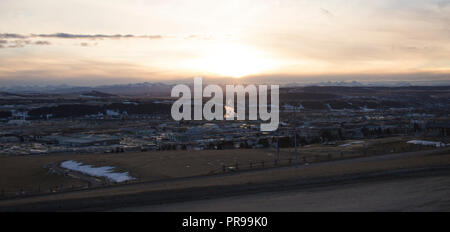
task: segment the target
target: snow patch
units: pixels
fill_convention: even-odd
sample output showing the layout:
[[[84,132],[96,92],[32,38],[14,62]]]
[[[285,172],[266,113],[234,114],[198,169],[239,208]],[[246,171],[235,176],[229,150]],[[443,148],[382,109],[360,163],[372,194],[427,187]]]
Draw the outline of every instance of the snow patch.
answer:
[[[430,141],[418,140],[411,140],[407,142],[407,143],[419,145],[431,146],[440,147],[444,147],[447,145],[441,142]]]
[[[114,167],[110,166],[98,167],[95,168],[90,165],[83,165],[82,163],[71,160],[69,160],[61,163],[61,167],[67,169],[80,172],[91,176],[100,177],[106,177],[108,180],[116,182],[122,182],[135,179],[136,178],[131,177],[128,172],[124,172],[120,173],[113,172]]]
[[[354,141],[349,143],[348,143],[340,145],[338,146],[343,147],[349,146],[353,144],[360,144],[364,142],[362,141]]]

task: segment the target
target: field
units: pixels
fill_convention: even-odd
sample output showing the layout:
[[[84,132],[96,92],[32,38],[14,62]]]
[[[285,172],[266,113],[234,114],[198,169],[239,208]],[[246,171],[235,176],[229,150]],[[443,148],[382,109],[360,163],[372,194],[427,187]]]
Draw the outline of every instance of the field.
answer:
[[[223,150],[185,151],[162,151],[131,153],[93,154],[63,154],[32,156],[6,156],[0,157],[0,187],[3,197],[8,197],[20,194],[30,194],[45,193],[51,191],[60,191],[61,184],[64,190],[87,188],[87,183],[78,179],[50,173],[46,166],[51,163],[59,163],[66,160],[72,160],[96,166],[114,166],[116,171],[121,172],[126,171],[136,178],[135,182],[141,182],[222,173],[226,170],[236,170],[236,163],[238,171],[245,170],[275,167],[276,149],[270,149],[245,149]],[[334,145],[324,145],[320,144],[307,146],[299,148],[299,160],[301,164],[348,158],[360,156],[369,156],[433,148],[405,143],[412,138],[397,137],[389,138],[366,140],[361,143],[356,143],[346,146],[341,146],[355,141],[344,141]],[[293,148],[280,149],[280,166],[294,165],[295,159]]]

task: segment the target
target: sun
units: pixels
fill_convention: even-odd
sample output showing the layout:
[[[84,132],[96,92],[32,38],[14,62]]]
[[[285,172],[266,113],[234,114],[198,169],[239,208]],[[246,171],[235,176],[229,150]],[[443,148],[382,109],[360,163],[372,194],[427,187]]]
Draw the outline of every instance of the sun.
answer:
[[[200,58],[193,60],[188,64],[190,68],[196,71],[226,77],[240,78],[246,76],[254,74],[258,74],[273,68],[273,62],[267,58],[267,55],[262,52],[250,47],[239,44],[217,44],[207,48],[200,54]]]

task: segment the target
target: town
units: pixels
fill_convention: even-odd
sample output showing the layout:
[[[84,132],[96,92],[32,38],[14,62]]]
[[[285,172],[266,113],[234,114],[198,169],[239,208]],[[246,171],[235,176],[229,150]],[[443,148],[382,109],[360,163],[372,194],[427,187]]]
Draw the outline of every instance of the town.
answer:
[[[171,114],[172,105],[178,98],[170,96],[170,84],[143,84],[99,89],[61,90],[57,93],[29,92],[2,92],[0,108],[0,165],[2,184],[0,199],[10,199],[75,191],[101,190],[105,187],[145,185],[161,181],[180,181],[186,178],[219,178],[223,175],[263,172],[251,178],[262,178],[267,181],[263,170],[275,169],[282,173],[282,167],[293,167],[297,175],[307,175],[304,169],[309,167],[318,169],[315,175],[323,175],[334,169],[334,162],[349,160],[384,160],[386,155],[394,159],[415,154],[427,160],[402,161],[398,166],[446,162],[446,156],[442,156],[450,145],[449,87],[365,87],[313,86],[279,87],[279,125],[277,131],[261,131],[262,120],[174,120]],[[135,87],[152,89],[155,85],[160,92],[149,95],[144,91],[131,91],[126,89]],[[239,99],[223,111],[236,113]],[[286,173],[268,177],[281,179],[280,185],[290,174]],[[323,162],[331,166],[325,170],[319,167]],[[120,92],[135,92],[140,94],[120,94]],[[342,170],[337,168],[336,174],[343,174]],[[357,165],[348,170],[360,169]],[[249,113],[247,103],[245,112]],[[238,181],[247,181],[244,177]]]
[[[159,150],[251,149],[273,147],[294,147],[294,139],[299,147],[311,144],[335,144],[339,141],[401,136],[416,136],[440,138],[447,138],[450,129],[448,89],[444,87],[409,87],[392,89],[386,88],[343,88],[339,93],[329,93],[330,88],[325,87],[280,88],[280,121],[279,130],[272,132],[260,131],[260,121],[241,120],[237,121],[173,120],[170,114],[171,107],[176,98],[166,96],[148,98],[137,96],[121,96],[97,92],[84,93],[77,96],[62,95],[56,102],[51,101],[44,95],[16,95],[3,93],[1,109],[0,153],[8,155],[25,155],[59,153],[94,153],[139,152]]]

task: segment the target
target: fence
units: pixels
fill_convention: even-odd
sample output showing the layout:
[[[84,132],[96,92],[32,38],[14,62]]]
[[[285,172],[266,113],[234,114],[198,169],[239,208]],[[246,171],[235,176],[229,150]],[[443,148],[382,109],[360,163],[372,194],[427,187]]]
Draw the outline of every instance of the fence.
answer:
[[[368,156],[385,155],[383,154],[409,152],[418,151],[431,149],[433,148],[420,145],[410,144],[405,144],[404,146],[371,148],[369,149],[365,148],[357,151],[353,150],[349,151],[335,151],[324,154],[310,154],[299,151],[298,162],[295,156],[281,159],[266,159],[258,160],[240,161],[236,160],[234,163],[224,164],[219,168],[210,170],[202,175],[214,175],[226,173],[232,173],[269,168],[284,167],[299,165],[303,165],[311,163],[323,162]],[[78,191],[89,189],[105,187],[113,185],[124,185],[132,183],[143,183],[148,181],[141,181],[137,180],[123,183],[109,183],[105,182],[100,186],[92,186],[88,183],[84,185],[78,185],[64,186],[64,184],[55,185],[50,187],[45,187],[38,185],[33,188],[19,188],[19,190],[6,190],[3,188],[0,189],[0,199],[7,199],[51,194],[56,193]]]
[[[432,147],[425,147],[420,145],[410,144],[405,144],[407,145],[391,147],[365,148],[361,150],[339,151],[335,151],[322,154],[306,154],[299,152],[298,161],[295,155],[289,158],[279,159],[271,159],[243,162],[238,163],[237,161],[231,164],[223,164],[221,169],[214,170],[212,173],[222,173],[242,171],[246,171],[254,169],[270,168],[291,166],[302,165],[312,163],[332,161],[341,160],[360,157],[382,155],[394,153],[412,152],[417,151],[433,149]]]

